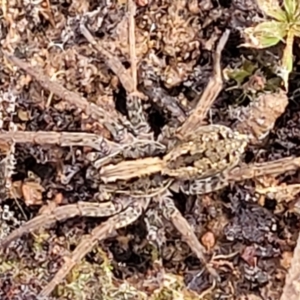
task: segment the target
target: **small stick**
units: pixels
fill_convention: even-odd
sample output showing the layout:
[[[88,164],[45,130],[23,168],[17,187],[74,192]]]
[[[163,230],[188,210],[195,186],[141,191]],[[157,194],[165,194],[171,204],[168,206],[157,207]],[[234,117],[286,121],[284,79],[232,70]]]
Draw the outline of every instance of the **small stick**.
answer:
[[[192,113],[187,119],[183,125],[177,130],[177,135],[182,138],[186,134],[195,131],[199,127],[203,121],[216,98],[219,94],[222,89],[223,84],[221,67],[220,66],[221,54],[224,47],[228,39],[230,32],[228,29],[222,36],[217,46],[215,53],[214,60],[213,75],[210,79],[196,107]]]

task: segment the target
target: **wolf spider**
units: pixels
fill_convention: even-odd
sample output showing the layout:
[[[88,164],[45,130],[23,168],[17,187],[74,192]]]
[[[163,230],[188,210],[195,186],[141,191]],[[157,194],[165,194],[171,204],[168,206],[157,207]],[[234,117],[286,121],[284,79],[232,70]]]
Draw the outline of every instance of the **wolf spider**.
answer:
[[[164,209],[164,215],[170,220],[199,259],[215,277],[217,274],[205,257],[205,251],[191,227],[175,206],[169,190],[177,187],[186,194],[203,194],[218,190],[230,183],[267,174],[277,175],[285,171],[293,170],[299,167],[299,160],[290,158],[260,164],[240,165],[240,159],[251,137],[222,125],[203,125],[203,121],[214,100],[222,89],[222,78],[220,66],[221,52],[229,36],[228,30],[222,35],[215,52],[213,74],[197,105],[192,113],[180,127],[175,129],[165,128],[159,138],[155,141],[142,109],[141,102],[142,95],[137,91],[135,74],[130,76],[119,61],[107,51],[97,44],[84,25],[81,25],[81,32],[87,39],[106,59],[109,68],[116,73],[127,93],[128,121],[116,111],[108,112],[99,106],[89,103],[85,99],[50,80],[42,72],[12,55],[5,53],[7,59],[39,82],[42,87],[72,104],[94,119],[100,120],[111,134],[115,142],[95,134],[84,133],[30,132],[20,131],[0,133],[0,140],[18,143],[57,144],[63,147],[70,146],[88,146],[97,151],[88,154],[88,158],[91,163],[86,175],[92,181],[94,186],[99,186],[99,193],[94,197],[101,202],[80,202],[46,210],[11,233],[0,242],[0,248],[6,248],[13,240],[43,227],[49,227],[55,222],[78,216],[95,217],[109,217],[109,219],[101,224],[82,240],[54,277],[40,293],[39,296],[49,296],[57,284],[61,282],[72,268],[101,240],[106,238],[113,232],[134,222],[145,212],[152,198],[156,199]],[[134,49],[131,49],[131,58],[134,59]],[[135,39],[130,34],[131,45]]]

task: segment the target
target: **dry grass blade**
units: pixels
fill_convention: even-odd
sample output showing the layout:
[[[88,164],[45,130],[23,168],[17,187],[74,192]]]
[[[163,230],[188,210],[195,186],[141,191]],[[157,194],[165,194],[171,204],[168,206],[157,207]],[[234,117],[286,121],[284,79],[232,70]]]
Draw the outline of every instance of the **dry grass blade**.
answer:
[[[121,124],[125,124],[129,127],[128,123],[123,116],[122,116],[115,111],[107,112],[107,111],[92,103],[90,103],[84,98],[80,96],[76,93],[68,90],[59,84],[51,80],[44,74],[42,70],[36,67],[34,68],[27,63],[14,56],[9,54],[10,53],[3,52],[6,58],[12,63],[27,73],[38,82],[45,89],[51,92],[55,95],[66,101],[75,107],[83,111],[89,116],[103,123],[106,127],[113,135],[117,135],[117,131],[120,126],[120,124],[116,122],[121,119]]]
[[[85,257],[85,256],[99,241],[104,239],[110,235],[114,230],[124,227],[134,222],[142,213],[147,207],[151,198],[145,198],[140,201],[134,203],[125,210],[119,214],[110,218],[109,220],[96,227],[91,233],[83,239],[73,252],[71,257],[67,259],[65,263],[53,278],[41,292],[39,295],[41,297],[46,297],[50,295],[53,290],[65,277],[78,262]]]
[[[78,216],[93,217],[108,217],[112,215],[116,214],[120,212],[126,208],[128,204],[116,202],[116,203],[109,202],[105,203],[97,203],[77,202],[79,203],[57,207],[51,210],[45,212],[22,225],[21,227],[15,230],[9,235],[4,239],[0,241],[0,248],[4,248],[8,246],[12,241],[18,238],[27,233],[32,232],[41,228],[46,228],[52,226],[56,222],[71,218]]]
[[[20,143],[29,143],[43,145],[58,145],[64,147],[73,146],[77,146],[90,147],[101,152],[107,152],[110,150],[116,151],[120,149],[120,145],[102,137],[98,135],[90,133],[70,132],[54,132],[42,131],[38,132],[24,131],[16,131],[14,132],[0,132],[0,141]]]
[[[230,32],[228,29],[222,36],[217,46],[215,53],[214,60],[213,75],[210,80],[201,97],[196,107],[192,113],[187,119],[183,125],[177,130],[177,135],[182,136],[188,133],[195,131],[202,123],[207,114],[208,111],[218,95],[222,89],[222,85],[223,83],[220,62],[221,57],[221,53],[228,39]]]

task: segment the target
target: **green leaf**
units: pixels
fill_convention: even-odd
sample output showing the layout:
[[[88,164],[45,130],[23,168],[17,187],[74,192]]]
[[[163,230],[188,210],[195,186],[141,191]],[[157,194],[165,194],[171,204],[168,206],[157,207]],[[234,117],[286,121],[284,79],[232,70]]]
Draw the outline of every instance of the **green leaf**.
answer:
[[[246,78],[253,74],[257,66],[255,65],[250,61],[247,61],[247,59],[239,69],[228,70],[227,73],[228,77],[236,81],[239,86],[243,83]]]
[[[287,32],[288,25],[284,23],[280,23],[276,21],[267,21],[259,24],[253,27],[246,28],[244,31],[246,43],[241,46],[250,47],[258,49],[261,49],[273,46],[279,42],[283,40]]]
[[[299,4],[296,0],[284,0],[284,6],[287,16],[290,22],[291,21],[295,19]]]
[[[287,15],[285,11],[281,8],[278,1],[276,0],[256,0],[258,6],[262,12],[263,12],[268,16],[273,18],[278,21],[283,22],[287,22]]]

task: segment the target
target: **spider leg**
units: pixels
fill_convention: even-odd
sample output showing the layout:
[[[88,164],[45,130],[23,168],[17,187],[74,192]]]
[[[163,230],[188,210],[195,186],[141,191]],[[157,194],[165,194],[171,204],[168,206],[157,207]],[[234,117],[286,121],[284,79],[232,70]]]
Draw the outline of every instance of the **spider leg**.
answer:
[[[131,124],[133,131],[138,138],[136,139],[131,137],[130,141],[127,141],[129,145],[125,147],[122,153],[125,158],[134,158],[155,155],[161,153],[161,149],[165,148],[162,144],[153,141],[153,135],[144,112],[141,99],[145,97],[137,89],[137,74],[135,40],[135,21],[134,17],[136,8],[134,2],[130,1],[128,4],[129,8],[129,37],[131,68],[131,76],[127,71],[118,58],[113,56],[110,52],[106,50],[98,43],[96,41],[84,24],[80,25],[81,32],[93,47],[106,59],[106,63],[111,70],[117,75],[127,93],[126,105],[128,114],[128,118]],[[103,165],[109,162],[111,158],[107,158],[97,161],[98,168]]]
[[[220,63],[221,53],[228,39],[230,32],[228,29],[222,36],[218,44],[215,52],[213,72],[213,76],[210,78],[209,82],[201,96],[201,97],[196,107],[192,113],[177,131],[177,135],[180,137],[183,137],[195,131],[199,127],[201,126],[203,121],[206,116],[208,111],[218,95],[222,89],[223,82],[221,68]]]
[[[2,141],[9,142],[13,141],[16,143],[29,143],[43,145],[59,145],[63,147],[79,146],[86,147],[90,147],[100,152],[101,156],[105,156],[109,153],[114,153],[118,151],[122,146],[103,137],[95,134],[82,132],[66,132],[44,131],[33,132],[29,131],[12,131],[8,132],[2,131],[4,132],[0,132],[0,140]]]
[[[179,185],[179,188],[184,194],[189,195],[202,195],[220,190],[225,187],[229,184],[229,180],[226,176],[226,171],[225,171],[209,177],[183,182],[176,182],[176,186]],[[175,187],[175,183],[173,186]]]
[[[128,207],[130,201],[126,198],[122,199],[123,200],[118,199],[113,202],[95,203],[83,202],[79,202],[75,204],[71,204],[63,206],[56,207],[51,210],[47,210],[40,215],[27,222],[20,227],[15,230],[0,242],[0,248],[5,248],[14,240],[20,237],[25,234],[32,232],[41,228],[46,228],[52,226],[56,222],[64,220],[78,216],[93,217],[106,217],[114,215],[119,213]]]
[[[97,176],[101,167],[110,163],[118,156],[128,158],[135,158],[149,156],[149,152],[155,155],[165,153],[166,147],[158,142],[145,140],[134,139],[133,143],[123,145],[108,140],[98,135],[89,133],[55,132],[46,132],[41,131],[37,132],[21,131],[14,131],[10,132],[0,132],[0,141],[18,143],[28,143],[44,145],[51,144],[59,145],[63,147],[69,146],[80,146],[84,147],[88,146],[98,151],[96,152],[90,152],[87,154],[87,158],[93,165],[87,169],[87,177],[92,180],[95,179],[98,181]]]
[[[140,137],[147,137],[153,141],[153,133],[151,133],[151,129],[146,119],[142,105],[140,94],[137,89],[138,80],[137,79],[137,63],[136,50],[135,27],[135,22],[136,6],[133,0],[128,0],[129,25],[128,23],[129,48],[131,67],[131,74],[133,85],[134,90],[127,95],[126,103],[128,114],[129,119],[135,130],[136,134]]]
[[[102,47],[94,38],[87,28],[82,22],[80,25],[80,30],[82,34],[86,39],[93,47],[105,60],[105,62],[110,69],[114,72],[119,79],[126,92],[129,93],[135,92],[135,88],[134,83],[131,76],[128,73],[128,72],[122,64],[120,60],[107,50]]]
[[[244,164],[241,165],[229,170],[225,170],[225,171],[215,176],[194,180],[182,183],[183,182],[177,182],[173,186],[174,188],[179,187],[183,193],[188,194],[204,194],[216,191],[221,189],[225,187],[229,184],[235,182],[242,181],[247,179],[251,179],[256,177],[269,175],[276,176],[286,172],[293,171],[297,170],[300,166],[300,157],[289,157],[281,159],[262,163]]]
[[[34,67],[34,68],[28,63],[23,61],[15,56],[3,51],[6,58],[12,63],[27,73],[38,82],[45,89],[51,91],[55,95],[75,106],[77,108],[85,112],[85,113],[93,118],[98,120],[104,124],[104,125],[111,133],[115,138],[117,140],[124,139],[124,137],[127,137],[127,132],[126,127],[130,126],[130,123],[121,115],[115,111],[111,111],[109,112],[93,103],[89,103],[86,99],[80,96],[76,93],[68,90],[62,86],[58,83],[50,80],[44,73],[40,68]]]
[[[164,210],[164,215],[171,221],[177,230],[181,233],[183,238],[197,256],[202,263],[206,263],[206,259],[204,255],[205,252],[205,248],[201,245],[193,231],[191,227],[175,206],[175,205],[169,194],[165,194],[162,198],[162,205],[164,206],[165,212]]]
[[[300,157],[288,157],[276,160],[262,163],[255,163],[247,165],[245,164],[229,170],[226,176],[228,181],[235,182],[253,178],[261,176],[271,175],[276,176],[290,171],[294,171],[300,168]]]
[[[161,198],[162,203],[164,207],[164,213],[165,217],[171,221],[174,226],[181,234],[183,239],[189,246],[196,255],[199,260],[206,266],[208,270],[213,276],[217,278],[218,276],[215,270],[210,267],[204,254],[205,253],[205,249],[199,241],[192,228],[187,221],[181,214],[176,207],[173,200],[171,198],[169,192],[166,192]]]
[[[139,201],[132,201],[132,204],[119,214],[114,216],[110,218],[105,222],[95,228],[90,234],[83,238],[80,243],[73,252],[71,256],[66,261],[59,271],[58,271],[54,277],[40,293],[39,296],[42,297],[48,297],[54,289],[66,276],[77,263],[84,258],[87,253],[101,240],[106,238],[114,231],[118,229],[129,225],[138,219],[139,217],[148,206],[151,198],[144,198]]]
[[[128,4],[129,8],[129,40],[131,67],[131,76],[122,64],[117,57],[115,57],[108,51],[99,45],[85,26],[84,24],[81,24],[80,27],[82,33],[92,46],[106,59],[106,63],[111,70],[117,75],[119,79],[127,93],[127,102],[126,102],[129,120],[131,124],[136,135],[140,136],[149,137],[153,140],[153,134],[151,134],[151,129],[148,124],[143,111],[142,103],[140,98],[144,98],[143,94],[137,91],[137,76],[136,55],[135,42],[135,21],[134,17],[136,9],[135,4],[130,0]]]
[[[146,119],[142,105],[142,103],[140,97],[133,93],[127,96],[126,100],[126,104],[128,115],[128,117],[132,125],[137,136],[141,137],[142,138],[153,140],[153,133],[151,133],[151,129]]]
[[[144,72],[142,69],[142,78],[147,78],[147,84],[144,80],[144,86],[141,87],[142,92],[146,95],[157,108],[165,114],[169,116],[171,120],[168,125],[173,127],[177,127],[177,125],[182,124],[186,119],[186,115],[185,110],[180,103],[177,98],[172,96],[168,94],[167,90],[161,87],[159,83],[157,83],[154,79],[148,78],[151,77],[148,72],[151,72],[151,67],[147,65]]]
[[[125,157],[131,157],[135,158],[144,154],[146,147],[149,151],[153,149],[153,152],[145,152],[148,156],[159,150],[162,146],[159,142],[153,142],[153,135],[146,119],[142,105],[141,98],[144,98],[142,94],[137,91],[136,64],[135,65],[136,60],[135,49],[132,45],[135,45],[134,24],[134,17],[132,16],[129,28],[130,46],[131,44],[130,50],[132,67],[132,77],[127,71],[117,57],[115,57],[108,51],[99,45],[83,23],[80,26],[81,32],[93,47],[106,59],[106,63],[111,70],[117,75],[127,93],[126,105],[128,114],[128,118],[131,124],[131,129],[139,139],[137,142],[132,136],[126,141],[128,144],[133,143],[134,147],[126,147],[124,150]],[[101,161],[101,165],[106,162]],[[143,145],[141,139],[143,139]],[[132,9],[130,9],[132,14]]]

